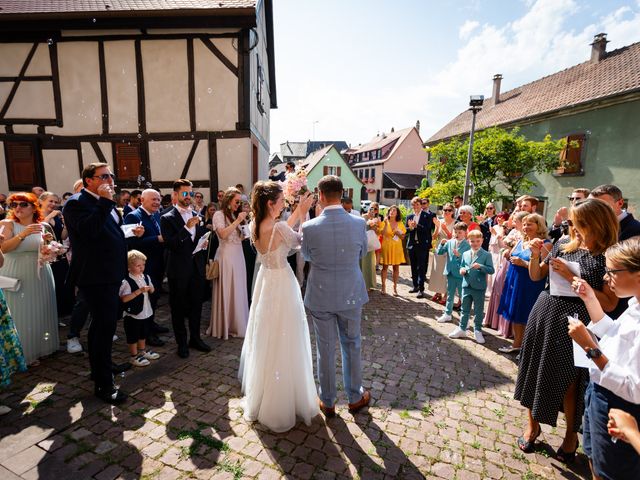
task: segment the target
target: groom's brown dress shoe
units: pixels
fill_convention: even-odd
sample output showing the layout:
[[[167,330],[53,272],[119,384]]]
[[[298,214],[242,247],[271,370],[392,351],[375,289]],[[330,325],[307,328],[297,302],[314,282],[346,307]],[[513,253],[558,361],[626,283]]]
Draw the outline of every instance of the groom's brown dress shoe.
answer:
[[[357,402],[348,404],[348,409],[349,413],[354,414],[361,410],[363,408],[369,405],[371,398],[370,392],[365,390],[361,399]]]
[[[325,416],[325,417],[330,418],[335,417],[335,406],[333,407],[328,407],[321,401],[323,400],[318,399],[319,407],[322,412]]]

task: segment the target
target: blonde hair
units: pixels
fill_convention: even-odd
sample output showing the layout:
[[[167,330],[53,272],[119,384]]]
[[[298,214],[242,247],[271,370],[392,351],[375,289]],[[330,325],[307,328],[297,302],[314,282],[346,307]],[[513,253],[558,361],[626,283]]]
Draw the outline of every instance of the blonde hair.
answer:
[[[517,211],[513,216],[513,221],[521,221],[531,213],[524,211]]]
[[[570,211],[570,218],[576,230],[588,232],[588,236],[594,238],[594,248],[589,250],[592,255],[598,255],[603,253],[609,247],[618,242],[619,223],[614,211],[610,205],[602,201],[592,198],[588,198],[576,204]],[[569,253],[577,250],[583,244],[584,234],[579,236],[575,235],[571,235],[571,241],[564,246],[563,251]]]
[[[478,238],[482,239],[483,237],[481,231],[477,230],[472,230],[467,234],[467,238],[470,239],[474,238]]]
[[[132,266],[135,261],[140,260],[144,262],[146,262],[147,258],[143,253],[137,250],[130,250],[127,254],[127,260],[128,266]]]
[[[540,215],[536,213],[532,213],[534,214],[529,214],[524,217],[522,221],[525,222],[536,223],[537,227],[535,234],[538,238],[546,239],[548,235],[548,231],[545,219]]]
[[[627,269],[632,272],[636,272],[640,271],[640,237],[636,236],[620,242],[613,245],[608,248],[605,253],[606,257],[617,266]]]

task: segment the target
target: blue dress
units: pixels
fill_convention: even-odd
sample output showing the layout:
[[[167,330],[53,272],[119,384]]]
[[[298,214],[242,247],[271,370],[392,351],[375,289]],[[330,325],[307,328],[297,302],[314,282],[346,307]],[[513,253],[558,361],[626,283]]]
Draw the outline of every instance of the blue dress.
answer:
[[[545,288],[546,278],[538,281],[534,281],[530,279],[529,273],[527,267],[517,266],[512,264],[508,269],[497,313],[502,316],[508,321],[512,323],[525,325],[532,309],[540,294]],[[511,255],[519,258],[527,262],[531,259],[531,249],[523,249],[523,242],[521,239],[512,250]]]

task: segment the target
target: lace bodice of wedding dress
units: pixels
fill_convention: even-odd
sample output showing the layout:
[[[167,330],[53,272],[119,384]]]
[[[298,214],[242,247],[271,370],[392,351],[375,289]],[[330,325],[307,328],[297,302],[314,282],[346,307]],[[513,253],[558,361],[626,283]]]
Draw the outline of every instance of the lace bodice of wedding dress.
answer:
[[[263,268],[272,269],[280,269],[288,267],[287,257],[291,254],[291,250],[299,249],[301,245],[301,235],[290,228],[286,222],[276,222],[273,228],[267,250],[264,254],[257,249],[259,260]]]

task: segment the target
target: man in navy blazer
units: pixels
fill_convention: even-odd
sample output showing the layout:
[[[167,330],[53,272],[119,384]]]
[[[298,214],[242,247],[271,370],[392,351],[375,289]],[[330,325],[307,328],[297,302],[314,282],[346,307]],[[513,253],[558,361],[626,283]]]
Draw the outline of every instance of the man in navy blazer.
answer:
[[[167,271],[170,293],[169,297],[173,329],[178,347],[178,355],[182,358],[189,357],[189,347],[208,353],[212,349],[200,338],[200,325],[205,283],[206,248],[194,255],[193,252],[202,236],[208,231],[202,224],[201,217],[190,208],[193,195],[192,183],[184,178],[174,181],[173,189],[176,200],[176,206],[161,216],[160,226],[163,239],[168,252]],[[185,317],[188,318],[189,332],[189,340],[187,343],[187,330],[185,326]]]
[[[150,297],[151,305],[154,313],[161,293],[161,287],[164,275],[164,257],[165,249],[160,227],[160,216],[159,212],[161,197],[155,189],[147,189],[140,193],[141,205],[124,217],[124,224],[141,224],[144,228],[144,235],[140,237],[128,237],[127,242],[128,248],[140,251],[147,257],[145,268],[145,274],[149,275],[154,286],[154,292]],[[168,333],[168,329],[159,325],[153,319],[146,343],[152,346],[161,346],[165,343],[157,337],[158,333]],[[134,197],[135,190],[131,195],[132,200]]]
[[[429,251],[431,247],[432,239],[432,232],[434,228],[434,214],[427,210],[422,210],[422,200],[429,201],[415,196],[411,202],[413,213],[409,214],[406,219],[407,237],[407,249],[410,261],[413,286],[409,293],[414,293],[418,292],[417,298],[425,298],[424,292],[428,262]]]
[[[124,402],[128,396],[115,387],[112,372],[111,354],[112,350],[112,339],[115,332],[119,308],[119,288],[127,272],[127,249],[124,235],[120,227],[122,221],[116,208],[114,185],[114,177],[107,163],[92,163],[84,168],[82,175],[84,189],[67,200],[63,210],[64,219],[68,230],[72,251],[72,257],[67,281],[79,288],[89,307],[92,319],[88,334],[89,357],[96,396],[109,403],[116,404]],[[144,229],[138,228],[135,234],[142,235]]]

